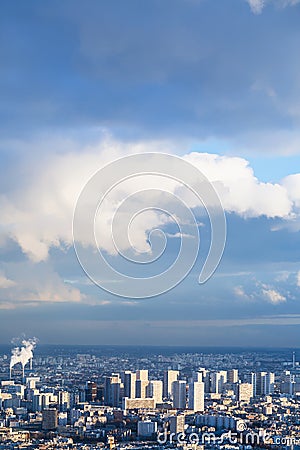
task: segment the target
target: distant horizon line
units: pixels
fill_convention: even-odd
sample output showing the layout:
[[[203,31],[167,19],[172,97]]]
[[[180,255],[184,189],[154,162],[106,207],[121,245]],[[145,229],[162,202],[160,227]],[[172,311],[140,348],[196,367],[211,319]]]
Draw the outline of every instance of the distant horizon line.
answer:
[[[92,343],[82,344],[76,343],[72,344],[68,343],[38,343],[38,347],[51,346],[56,347],[60,346],[69,347],[118,347],[122,348],[126,347],[137,348],[184,348],[221,349],[238,349],[261,350],[300,350],[300,347],[274,346],[254,346],[232,345],[192,345],[194,344],[179,345],[173,344],[175,345],[165,344],[160,345],[144,344],[98,344]],[[0,343],[0,347],[3,346],[9,346],[14,345],[10,342],[5,343]]]

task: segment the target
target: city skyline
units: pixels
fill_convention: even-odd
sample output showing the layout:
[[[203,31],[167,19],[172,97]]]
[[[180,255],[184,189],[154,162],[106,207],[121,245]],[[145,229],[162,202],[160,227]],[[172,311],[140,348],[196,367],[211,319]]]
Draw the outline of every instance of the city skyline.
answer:
[[[97,346],[88,350],[81,346],[60,346],[44,348],[37,347],[35,354],[30,353],[32,364],[25,369],[22,361],[17,362],[13,372],[10,367],[15,363],[16,347],[12,352],[11,359],[0,351],[0,427],[2,448],[7,449],[22,442],[22,448],[40,448],[41,441],[46,448],[97,448],[136,449],[181,448],[188,450],[190,443],[199,443],[199,450],[222,450],[227,444],[252,444],[252,448],[268,448],[272,446],[288,444],[286,448],[298,449],[300,428],[299,424],[300,366],[295,352],[291,355],[289,351],[262,350],[226,351],[167,350],[162,347],[154,350],[123,348],[107,349]],[[29,348],[30,341],[22,341],[23,349]]]
[[[1,50],[0,161],[1,165],[0,192],[0,343],[8,344],[14,336],[37,336],[42,344],[74,344],[275,347],[299,348],[300,306],[300,146],[299,120],[300,66],[298,62],[300,2],[296,0],[230,0],[213,2],[193,0],[151,1],[144,6],[138,1],[55,1],[19,3],[13,0],[3,2],[0,23],[3,39]],[[161,190],[167,188],[185,201],[195,218],[201,245],[195,264],[184,280],[168,292],[152,298],[122,298],[100,289],[87,277],[76,258],[72,234],[73,213],[79,194],[95,172],[117,159],[151,152],[179,157],[191,164],[207,177],[217,193],[226,214],[227,238],[224,253],[216,272],[206,283],[199,285],[198,280],[211,240],[210,221],[201,204],[169,182],[159,180]],[[170,220],[155,211],[137,219],[128,240],[121,238],[120,249],[127,253],[130,242],[135,257],[152,255],[150,245],[159,248],[163,238],[152,231],[160,227],[165,233],[167,247],[155,269],[160,273],[176,258],[182,235]],[[115,253],[110,233],[110,216],[122,200],[118,191],[104,206],[101,248],[118,271],[128,270],[121,256]],[[93,250],[88,263],[97,270],[97,254],[84,231],[78,238],[79,248]],[[149,185],[143,180],[126,186],[121,193],[127,198],[138,185]],[[135,264],[130,276],[141,276],[142,264]],[[162,207],[172,206],[172,201],[161,195]],[[149,207],[145,197],[139,200],[141,209]],[[102,281],[104,287],[115,281],[105,277]],[[183,236],[192,242],[192,232]]]

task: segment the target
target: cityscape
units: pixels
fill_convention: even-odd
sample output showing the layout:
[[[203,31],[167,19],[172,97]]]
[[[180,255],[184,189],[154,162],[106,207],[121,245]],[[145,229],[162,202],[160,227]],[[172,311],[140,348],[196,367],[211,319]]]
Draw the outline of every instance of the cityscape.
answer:
[[[26,359],[16,360],[16,348],[0,355],[1,384],[0,399],[0,449],[66,449],[70,448],[93,449],[161,449],[165,448],[190,449],[300,449],[300,364],[297,360],[298,352],[289,350],[219,349],[107,346],[36,346],[33,340],[22,340],[19,354],[26,354]]]

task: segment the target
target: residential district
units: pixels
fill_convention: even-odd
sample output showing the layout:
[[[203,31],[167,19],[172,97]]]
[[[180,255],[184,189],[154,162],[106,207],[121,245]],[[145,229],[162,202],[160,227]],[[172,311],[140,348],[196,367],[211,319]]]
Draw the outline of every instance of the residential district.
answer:
[[[174,448],[186,450],[191,449],[300,449],[300,366],[294,353],[288,354],[264,351],[248,351],[220,353],[198,352],[149,352],[142,350],[130,353],[123,349],[104,352],[61,349],[57,348],[35,354],[27,352],[30,357],[23,364],[18,355],[26,354],[26,349],[0,355],[0,449],[157,449]]]

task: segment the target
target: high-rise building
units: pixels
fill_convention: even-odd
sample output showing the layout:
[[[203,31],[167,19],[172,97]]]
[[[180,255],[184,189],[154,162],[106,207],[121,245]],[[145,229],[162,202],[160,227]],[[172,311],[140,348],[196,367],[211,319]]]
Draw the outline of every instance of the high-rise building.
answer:
[[[94,382],[87,381],[86,383],[85,390],[85,400],[88,402],[94,402],[97,398],[97,384]]]
[[[178,435],[180,433],[184,433],[185,425],[185,419],[184,415],[179,415],[175,416],[171,416],[169,419],[170,427],[170,434],[174,435]]]
[[[136,389],[135,387],[136,393],[136,398],[146,398],[146,389],[149,384],[149,382],[148,380],[138,379],[136,381]]]
[[[238,369],[232,369],[227,371],[227,381],[230,383],[238,383],[239,378],[238,373]]]
[[[136,380],[139,380],[148,381],[148,370],[137,370],[136,373]]]
[[[200,372],[202,375],[202,380],[200,380],[204,382],[204,387],[205,393],[209,393],[210,391],[210,387],[211,383],[210,378],[210,372],[204,368],[201,368],[197,371]]]
[[[124,376],[124,396],[130,398],[135,398],[136,394],[136,373],[134,373],[130,371],[125,371]]]
[[[249,403],[251,399],[253,396],[253,388],[252,384],[248,383],[241,383],[239,384],[238,385],[238,401],[240,402],[244,402]]]
[[[203,372],[199,371],[194,371],[192,374],[192,381],[195,382],[202,382],[203,380]]]
[[[38,393],[38,390],[33,396],[33,410],[36,411],[41,411],[45,409],[48,409],[52,400],[52,394],[50,393]]]
[[[112,383],[111,386],[111,392],[112,406],[118,407],[120,402],[120,391],[121,383],[119,382],[115,383]]]
[[[102,384],[97,384],[97,400],[101,401],[102,403],[104,400],[104,385]]]
[[[214,393],[222,393],[224,384],[227,382],[227,372],[225,371],[221,371],[217,372],[213,372],[211,375],[211,392]]]
[[[179,372],[178,370],[168,370],[164,372],[163,391],[163,397],[166,398],[170,398],[172,395],[172,384],[173,382],[178,380]]]
[[[267,372],[257,372],[256,375],[256,395],[265,395],[265,384]]]
[[[294,377],[296,376],[289,371],[284,371],[281,377],[280,391],[281,393],[285,393],[291,395],[293,395],[295,391],[295,387],[297,378]]]
[[[120,375],[118,374],[113,374],[110,376],[105,378],[104,395],[104,400],[106,405],[115,406],[119,406],[120,398],[120,392],[121,382]]]
[[[138,436],[143,437],[152,437],[157,431],[157,422],[153,422],[150,420],[145,420],[143,421],[138,421],[138,426],[137,428]]]
[[[151,381],[150,381],[146,389],[146,396],[150,398],[154,398],[155,402],[155,404],[160,403],[162,403],[163,385],[162,381],[158,380],[153,380]]]
[[[53,408],[48,408],[50,409],[44,409],[42,413],[42,429],[45,430],[54,430],[57,428],[58,424],[58,414],[57,410]]]
[[[62,412],[66,412],[70,407],[70,393],[66,391],[59,391],[58,395],[58,399],[59,411]]]
[[[256,378],[256,374],[255,372],[251,372],[246,375],[245,380],[246,383],[250,383],[252,386],[252,394],[254,398],[257,394],[256,393],[256,383],[257,385]]]
[[[204,383],[202,382],[193,382],[189,384],[188,403],[188,409],[190,409],[196,412],[203,412],[204,410]]]
[[[261,396],[270,394],[274,392],[275,378],[275,377],[274,373],[270,372],[258,372],[256,375],[256,395],[261,395]]]
[[[186,381],[182,380],[177,380],[172,383],[172,392],[173,404],[174,408],[179,409],[185,409],[186,407]]]
[[[37,411],[42,411],[42,397],[40,394],[38,389],[33,389],[30,395],[31,395],[32,403],[32,410],[36,412]]]
[[[32,376],[33,377],[26,377],[26,387],[30,389],[35,389],[36,387],[36,383],[40,381],[40,377],[36,377]]]
[[[275,383],[275,374],[271,372],[270,371],[267,375],[266,380],[266,390],[265,395],[272,394],[274,393]]]

